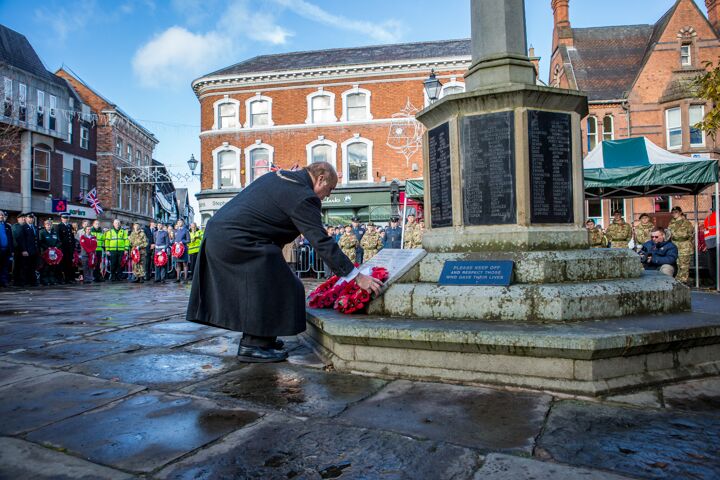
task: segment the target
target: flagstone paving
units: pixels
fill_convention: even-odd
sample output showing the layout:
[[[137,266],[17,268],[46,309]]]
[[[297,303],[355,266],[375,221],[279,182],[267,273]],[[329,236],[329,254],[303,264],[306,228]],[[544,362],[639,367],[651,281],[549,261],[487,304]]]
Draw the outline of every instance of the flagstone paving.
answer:
[[[635,479],[720,479],[720,377],[710,377],[597,399],[570,398],[542,392],[418,382],[338,373],[316,356],[302,337],[284,338],[290,357],[285,364],[238,364],[234,357],[241,334],[183,321],[190,286],[171,284],[134,285],[121,283],[0,291],[0,478],[75,479],[226,479],[421,478],[494,480]],[[693,297],[696,315],[717,315],[720,310],[720,294],[695,292]]]

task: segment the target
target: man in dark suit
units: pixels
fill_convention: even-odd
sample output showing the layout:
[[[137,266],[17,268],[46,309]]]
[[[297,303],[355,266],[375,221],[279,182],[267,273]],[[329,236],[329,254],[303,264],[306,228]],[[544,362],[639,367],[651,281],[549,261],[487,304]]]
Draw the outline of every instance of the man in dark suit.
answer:
[[[7,216],[4,211],[0,210],[0,288],[8,286],[8,270],[10,259],[13,255],[14,251],[14,243],[12,230],[10,226],[7,222]]]
[[[60,266],[62,273],[63,282],[67,284],[75,283],[75,267],[73,263],[75,248],[75,239],[72,227],[69,222],[70,215],[64,212],[60,216],[60,222],[56,228],[57,233],[60,243],[60,249],[63,255]]]
[[[353,217],[351,220],[352,231],[355,236],[357,240],[356,253],[356,261],[358,264],[363,263],[364,259],[364,250],[361,245],[362,239],[366,231],[365,227],[360,224],[360,219],[357,217]]]
[[[145,247],[146,253],[144,266],[145,270],[145,281],[151,281],[151,272],[154,268],[153,262],[154,246],[154,236],[156,229],[155,222],[151,221],[149,226],[142,226],[143,230],[148,240],[148,244],[146,248]]]
[[[12,231],[14,247],[13,262],[13,281],[14,285],[19,287],[23,286],[23,268],[24,258],[21,253],[20,247],[22,243],[21,236],[22,238],[24,226],[26,222],[26,213],[22,213],[17,216],[17,223],[12,226]]]
[[[321,219],[321,199],[328,196],[337,183],[337,173],[328,162],[316,162],[301,170],[270,172],[257,179],[225,205],[208,221],[198,257],[197,271],[193,279],[186,320],[243,332],[237,359],[247,362],[272,362],[285,360],[287,356],[276,336],[297,335],[306,329],[304,286],[288,267],[281,249],[302,233],[318,254],[336,274],[348,280],[355,279],[361,288],[378,293],[382,282],[359,272],[342,252],[333,238],[327,235]]]
[[[20,275],[20,285],[37,286],[39,285],[36,272],[39,261],[38,228],[35,225],[35,217],[33,213],[29,213],[25,215],[25,220],[19,240],[19,250],[22,261]]]

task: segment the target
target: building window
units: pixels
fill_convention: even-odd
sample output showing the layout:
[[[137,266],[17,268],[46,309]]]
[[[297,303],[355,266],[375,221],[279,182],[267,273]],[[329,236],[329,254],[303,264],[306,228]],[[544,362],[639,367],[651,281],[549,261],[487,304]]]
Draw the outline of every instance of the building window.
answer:
[[[116,144],[115,153],[118,157],[122,158],[123,150],[123,143],[122,139],[118,138],[116,140]]]
[[[308,104],[308,118],[306,119],[306,123],[328,123],[338,121],[334,114],[334,94],[320,90],[307,96]]]
[[[258,95],[247,100],[246,105],[247,119],[246,126],[251,128],[254,127],[273,126],[274,124],[272,120],[272,99],[258,94]]]
[[[442,87],[441,94],[441,98],[450,95],[465,92],[465,85],[461,82],[457,82],[456,78],[452,77],[450,81]]]
[[[603,120],[603,141],[609,141],[614,140],[614,118],[610,115],[606,115]]]
[[[692,64],[691,51],[691,45],[689,44],[683,44],[685,45],[681,45],[681,66],[691,66]]]
[[[128,143],[127,146],[127,161],[131,163],[133,159],[133,147],[132,145]]]
[[[270,151],[266,148],[256,148],[251,151],[249,157],[251,169],[250,175],[251,173],[250,181],[254,181],[263,175],[269,172],[271,167],[270,160]]]
[[[73,132],[73,118],[71,117],[68,123],[68,130],[67,143],[72,144],[73,138],[72,140]]]
[[[144,162],[147,166],[148,165],[150,164],[150,160],[149,155],[146,154],[144,157]]]
[[[63,197],[67,200],[73,200],[72,193],[72,182],[73,170],[63,169]]]
[[[37,92],[37,110],[36,123],[38,127],[44,128],[44,115],[45,93],[39,89]]]
[[[587,118],[587,126],[588,148],[588,152],[592,151],[596,147],[598,143],[598,139],[597,118],[593,116]]]
[[[12,116],[13,105],[12,84],[12,79],[4,76],[4,108],[3,112],[4,116],[8,117]]]
[[[56,130],[56,121],[57,101],[57,97],[51,94],[49,97],[49,130]]]
[[[672,205],[670,196],[655,196],[654,199],[654,211],[657,213],[670,213]]]
[[[135,161],[137,165],[141,165],[142,159],[142,152],[138,149],[137,148],[135,155]]]
[[[593,219],[597,225],[601,225],[603,216],[602,199],[587,199],[587,215],[588,219]]]
[[[612,216],[612,212],[619,211],[621,212],[623,218],[625,218],[625,200],[623,199],[611,199],[611,214]]]
[[[343,180],[345,183],[350,182],[372,182],[372,142],[357,135],[355,137],[343,143],[342,147],[343,151]]]
[[[80,176],[80,187],[79,198],[80,196],[83,200],[84,199],[89,191],[89,181],[90,177],[89,174],[85,174],[81,173]]]
[[[313,147],[311,151],[311,163],[324,162],[330,162],[332,153],[332,146],[325,144],[321,144]]]
[[[231,129],[240,127],[239,122],[239,102],[226,99],[220,101],[217,105],[217,117],[216,124],[218,129]]]
[[[238,156],[236,152],[230,151],[224,151],[219,153],[217,157],[218,167],[219,188],[234,188],[239,187],[240,183],[239,179]]]
[[[81,126],[80,129],[81,136],[80,137],[80,144],[81,148],[85,149],[89,149],[89,130],[87,127]]]
[[[19,106],[18,117],[21,122],[27,122],[26,118],[27,112],[26,114],[27,102],[27,87],[25,84],[19,83],[19,94],[18,98],[19,102]]]
[[[347,91],[342,94],[344,107],[341,119],[343,121],[362,121],[371,120],[372,116],[370,111],[371,97],[371,92],[356,86],[352,89]]]
[[[34,149],[33,160],[33,180],[40,182],[50,182],[50,152],[38,149]]]
[[[682,147],[682,133],[681,110],[680,107],[669,109],[666,112],[667,136],[667,149],[678,149]]]
[[[690,143],[691,147],[701,147],[705,146],[705,132],[701,129],[697,127],[702,122],[704,118],[704,105],[691,105],[689,108],[690,136]]]

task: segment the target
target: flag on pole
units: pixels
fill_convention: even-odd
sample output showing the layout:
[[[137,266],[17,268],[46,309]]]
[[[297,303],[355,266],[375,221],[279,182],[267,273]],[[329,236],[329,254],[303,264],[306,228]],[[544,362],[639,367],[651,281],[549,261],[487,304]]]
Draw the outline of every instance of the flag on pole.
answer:
[[[97,215],[100,215],[103,211],[100,201],[97,197],[97,193],[96,188],[94,188],[88,192],[85,198],[91,208],[93,208]]]

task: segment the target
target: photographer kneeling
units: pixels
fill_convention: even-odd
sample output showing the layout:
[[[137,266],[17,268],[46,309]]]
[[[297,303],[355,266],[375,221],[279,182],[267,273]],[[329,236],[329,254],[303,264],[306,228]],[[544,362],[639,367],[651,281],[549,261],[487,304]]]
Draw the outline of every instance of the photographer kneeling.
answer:
[[[675,244],[670,241],[665,240],[666,235],[664,228],[656,227],[651,232],[651,240],[643,244],[640,253],[641,261],[645,270],[658,270],[662,273],[670,276],[674,275],[677,269],[678,250]]]

